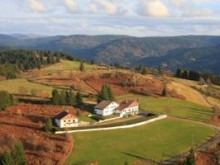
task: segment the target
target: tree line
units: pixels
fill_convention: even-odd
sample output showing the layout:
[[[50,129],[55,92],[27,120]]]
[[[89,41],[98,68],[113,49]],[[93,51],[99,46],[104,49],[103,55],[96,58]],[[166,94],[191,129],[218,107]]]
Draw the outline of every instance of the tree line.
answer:
[[[18,67],[16,66],[18,65],[12,64],[0,64],[0,75],[5,77],[7,79],[11,79],[16,78],[19,73],[20,72]]]
[[[57,89],[53,89],[52,94],[52,103],[55,105],[64,105],[75,106],[79,108],[83,105],[83,101],[81,93],[78,92],[75,96],[74,93],[73,94],[72,90],[64,90],[58,91]]]
[[[6,49],[2,49],[4,50],[0,50],[0,75],[4,76],[8,79],[13,78],[15,78],[19,70],[24,71],[26,71],[37,68],[40,68],[45,65],[49,64],[53,64],[58,62],[62,59],[74,60],[78,61],[69,55],[61,52],[42,51],[36,50],[26,50],[22,49],[16,50]]]
[[[191,70],[179,69],[177,69],[176,73],[176,77],[184,79],[192,80],[196,81],[200,81],[202,79],[208,83],[211,83],[215,85],[220,85],[220,76],[212,74],[213,73],[208,73],[195,71]]]

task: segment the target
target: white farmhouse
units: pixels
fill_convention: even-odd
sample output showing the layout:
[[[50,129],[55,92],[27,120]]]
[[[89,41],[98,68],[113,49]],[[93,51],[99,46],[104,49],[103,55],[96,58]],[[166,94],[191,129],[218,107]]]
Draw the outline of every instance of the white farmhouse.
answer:
[[[124,100],[124,102],[123,100],[115,110],[115,113],[120,115],[122,117],[132,115],[138,114],[139,112],[139,105],[138,101],[132,100]]]
[[[79,122],[77,118],[72,114],[67,111],[64,111],[60,113],[55,117],[55,122],[57,125],[58,126],[61,128],[70,127],[74,127],[78,126],[78,122]]]
[[[103,101],[102,101],[94,107],[94,113],[98,115],[105,116],[111,115],[113,114],[115,109],[119,106],[119,104],[113,101],[109,101],[105,100]]]

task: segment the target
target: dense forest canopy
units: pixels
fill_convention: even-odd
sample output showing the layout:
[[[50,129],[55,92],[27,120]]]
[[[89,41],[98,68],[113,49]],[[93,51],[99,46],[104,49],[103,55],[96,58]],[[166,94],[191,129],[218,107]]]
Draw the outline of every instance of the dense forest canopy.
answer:
[[[176,73],[176,77],[185,79],[199,81],[203,80],[208,83],[211,83],[215,85],[220,85],[220,76],[212,74],[212,73],[201,72],[190,70],[181,69],[177,69]]]
[[[74,59],[70,56],[66,54],[59,52],[44,51],[24,50],[22,49],[18,50],[14,50],[7,49],[3,50],[0,50],[0,75],[6,77],[7,79],[16,78],[19,71],[26,71],[37,68],[40,68],[45,65],[49,64],[53,64],[60,61],[62,59],[67,59],[72,60]]]
[[[219,62],[220,44],[220,36],[184,36],[162,37],[138,37],[115,35],[101,35],[95,36],[81,35],[59,36],[51,36],[39,38],[25,39],[11,38],[11,36],[4,35],[0,36],[0,40],[5,41],[0,43],[0,47],[19,49],[29,49],[33,50],[36,49],[40,50],[61,51],[69,53],[73,56],[88,61],[92,60],[96,63],[103,64],[112,64],[117,63],[122,64],[125,66],[136,66],[141,65],[147,67],[153,67],[155,68],[161,64],[174,71],[178,68],[185,68],[189,70],[194,70],[206,72],[209,71],[216,74],[220,74]]]

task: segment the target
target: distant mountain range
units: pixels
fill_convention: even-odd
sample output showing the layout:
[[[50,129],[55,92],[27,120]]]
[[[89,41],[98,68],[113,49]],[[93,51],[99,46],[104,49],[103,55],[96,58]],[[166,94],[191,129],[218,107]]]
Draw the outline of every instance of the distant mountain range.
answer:
[[[6,35],[2,34],[0,37],[0,48],[16,48],[35,49],[67,52],[71,54],[75,57],[90,61],[93,60],[97,63],[101,63],[112,64],[117,63],[122,65],[133,66],[141,65],[145,66],[156,67],[162,64],[165,68],[174,70],[178,68],[192,69],[200,71],[206,71],[220,74],[220,36],[188,36],[166,37],[137,37],[114,35],[104,35],[96,36],[78,35],[45,37],[37,35],[19,35],[21,34]]]

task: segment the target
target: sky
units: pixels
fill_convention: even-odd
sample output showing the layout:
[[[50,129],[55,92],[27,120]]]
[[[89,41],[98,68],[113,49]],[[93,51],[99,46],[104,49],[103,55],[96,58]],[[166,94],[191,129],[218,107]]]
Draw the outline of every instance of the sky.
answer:
[[[166,36],[189,35],[220,35],[220,0],[0,0],[0,33],[3,34],[19,33],[26,34],[51,35],[71,35],[75,34],[96,35],[108,34],[125,35],[145,37],[146,36]]]

